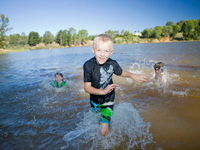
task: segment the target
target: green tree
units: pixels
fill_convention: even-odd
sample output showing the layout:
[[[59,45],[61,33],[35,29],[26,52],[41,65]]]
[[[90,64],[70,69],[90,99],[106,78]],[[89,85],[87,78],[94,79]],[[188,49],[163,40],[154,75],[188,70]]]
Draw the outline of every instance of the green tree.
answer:
[[[6,33],[10,30],[12,29],[8,27],[9,25],[9,18],[4,15],[5,14],[0,14],[0,48],[5,48],[6,42]]]
[[[171,21],[168,21],[166,24],[166,26],[171,26],[175,24]]]
[[[67,37],[68,31],[66,30],[64,30],[62,34],[63,40],[63,44],[61,45],[66,46],[68,43],[68,35]]]
[[[171,26],[165,26],[162,28],[162,32],[161,36],[164,37],[169,37],[170,35],[170,38],[173,34],[173,27]]]
[[[144,38],[148,38],[152,37],[153,30],[151,29],[144,29],[142,33],[142,37]]]
[[[28,38],[28,43],[30,46],[34,46],[40,43],[40,37],[38,33],[36,32],[30,32]]]
[[[152,31],[151,37],[153,38],[160,39],[161,37],[162,31],[162,27],[160,26],[156,26]]]
[[[53,43],[54,39],[54,38],[53,34],[49,31],[46,31],[43,36],[43,41],[45,44],[49,44]]]
[[[87,39],[90,40],[92,40],[93,41],[95,37],[94,35],[89,35]]]
[[[159,30],[153,30],[151,37],[151,38],[160,39],[161,37],[161,31]]]
[[[10,35],[9,40],[9,45],[12,46],[16,46],[21,45],[19,43],[21,39],[20,40],[20,35],[18,34],[12,34],[14,35]]]
[[[183,37],[186,39],[193,38],[194,31],[195,29],[195,25],[193,20],[188,20],[183,23],[181,31],[183,32]]]
[[[107,30],[109,31],[105,31],[105,35],[106,34],[110,36],[114,39],[115,39],[115,37],[119,35],[119,32],[117,31]]]
[[[88,37],[88,31],[83,29],[84,30],[79,30],[77,36],[77,40],[78,38],[79,44],[85,45],[83,44],[85,44]]]
[[[75,29],[71,27],[71,28],[68,29],[68,46],[70,47],[75,44],[76,36],[76,29]]]
[[[28,39],[26,35],[25,34],[25,33],[20,34],[22,35],[16,34],[10,35],[9,38],[9,44],[11,47],[16,46],[23,46],[27,44]]]
[[[196,24],[194,31],[193,39],[196,40],[200,40],[200,20],[198,20],[197,19]]]
[[[133,34],[132,34],[128,31],[122,30],[121,33],[122,33],[121,36],[122,37],[124,42],[127,43],[131,43],[133,38]],[[115,35],[115,37],[116,37],[116,36]]]
[[[185,21],[182,20],[182,21],[177,22],[176,25],[178,25],[182,28],[183,25]]]
[[[66,40],[68,40],[67,37],[67,30],[60,30],[57,35],[56,37],[56,41],[59,45],[64,46],[66,46],[68,41]]]
[[[57,33],[56,38],[55,42],[56,40],[56,44],[57,42],[60,46],[62,43],[62,30],[61,30]]]
[[[181,29],[180,25],[177,24],[172,26],[173,30],[172,37],[174,38],[175,37],[177,33],[179,33]]]
[[[22,32],[20,36],[20,40],[19,44],[22,46],[26,45],[28,42],[28,38],[24,32]]]

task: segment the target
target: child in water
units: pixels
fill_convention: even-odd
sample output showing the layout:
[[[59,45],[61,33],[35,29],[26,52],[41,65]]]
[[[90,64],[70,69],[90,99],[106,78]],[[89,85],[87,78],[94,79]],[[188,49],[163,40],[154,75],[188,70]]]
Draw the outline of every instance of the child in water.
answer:
[[[88,93],[90,94],[90,103],[92,108],[97,111],[101,113],[100,123],[101,125],[101,129],[100,131],[102,136],[107,136],[109,132],[109,126],[113,111],[114,102],[115,94],[115,90],[118,86],[117,84],[113,84],[112,76],[114,72],[114,74],[122,77],[127,77],[135,80],[139,82],[143,82],[148,81],[146,77],[142,75],[137,75],[124,70],[123,71],[121,67],[117,62],[117,61],[110,58],[113,52],[113,41],[111,37],[105,34],[102,34],[95,37],[93,44],[92,52],[94,53],[94,57],[85,62],[83,67],[84,73],[84,90]]]
[[[55,77],[55,81],[52,83],[50,84],[54,87],[57,87],[58,88],[66,86],[68,86],[66,82],[65,80],[64,82],[63,74],[58,72],[53,76]]]
[[[165,75],[163,73],[164,71],[163,66],[164,68],[164,63],[160,62],[159,62],[154,65],[155,75],[155,79],[160,82],[163,83],[167,83],[167,79]]]

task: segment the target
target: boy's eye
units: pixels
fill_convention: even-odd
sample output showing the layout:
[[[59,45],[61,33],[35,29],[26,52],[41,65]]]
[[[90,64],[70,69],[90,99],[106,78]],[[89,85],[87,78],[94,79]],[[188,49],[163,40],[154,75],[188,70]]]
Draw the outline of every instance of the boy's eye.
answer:
[[[102,51],[106,52],[110,52],[109,48],[108,50],[103,50],[97,49],[98,52]]]

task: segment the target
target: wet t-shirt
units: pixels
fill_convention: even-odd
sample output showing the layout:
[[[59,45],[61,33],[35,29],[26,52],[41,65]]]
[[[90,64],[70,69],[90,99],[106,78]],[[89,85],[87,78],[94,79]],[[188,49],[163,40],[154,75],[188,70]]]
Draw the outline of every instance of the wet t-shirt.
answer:
[[[109,58],[104,64],[98,64],[95,57],[94,57],[89,60],[85,62],[83,69],[84,69],[84,82],[91,82],[91,86],[98,89],[105,89],[108,85],[113,83],[112,77],[113,73],[117,75],[121,75],[122,73],[122,69],[118,63],[116,61]],[[115,92],[113,89],[113,91],[105,95],[96,95],[90,94],[90,100],[98,104],[102,104],[106,102],[114,101],[115,96]]]

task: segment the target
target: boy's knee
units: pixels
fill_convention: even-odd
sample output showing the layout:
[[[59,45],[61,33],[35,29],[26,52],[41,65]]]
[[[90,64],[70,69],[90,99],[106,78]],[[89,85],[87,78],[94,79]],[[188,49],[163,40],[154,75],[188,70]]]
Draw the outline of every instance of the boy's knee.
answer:
[[[103,136],[107,136],[108,135],[108,131],[104,130],[101,130],[101,135]]]

